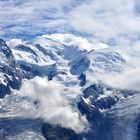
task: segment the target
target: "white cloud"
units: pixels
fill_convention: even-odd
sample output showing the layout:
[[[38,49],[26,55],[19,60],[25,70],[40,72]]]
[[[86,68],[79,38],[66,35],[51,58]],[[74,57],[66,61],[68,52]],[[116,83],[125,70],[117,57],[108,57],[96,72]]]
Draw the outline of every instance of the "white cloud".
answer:
[[[140,55],[139,42],[138,42],[132,47],[117,47],[112,49],[114,49],[121,54],[124,59],[125,57],[126,62],[121,73],[115,74],[109,73],[105,73],[105,74],[101,76],[101,78],[103,81],[105,83],[117,88],[126,89],[139,90],[140,92],[140,77],[139,79],[140,73],[140,63],[139,58],[140,60]]]
[[[53,30],[54,26],[56,28],[60,26],[64,26],[63,23],[65,18],[63,10],[65,6],[70,5],[71,7],[71,0],[60,0],[62,1],[56,0],[44,0],[38,1],[40,0],[28,1],[24,0],[22,1],[18,0],[14,1],[15,0],[7,0],[5,1],[0,1],[0,15],[1,21],[0,26],[8,37],[14,35],[14,37],[17,37],[18,35],[22,36],[25,35],[29,37],[35,35],[39,33],[41,34],[48,31]]]
[[[87,3],[85,3],[81,5],[77,8],[72,11],[71,14],[72,17],[71,22],[74,28],[78,31],[82,33],[83,32],[91,34],[97,39],[100,41],[106,41],[106,42],[110,39],[115,39],[117,44],[122,44],[128,45],[131,41],[136,39],[139,35],[140,29],[139,25],[140,23],[140,16],[136,16],[135,10],[135,1],[133,0],[132,1],[128,0],[117,0],[113,1],[109,0],[94,0]]]
[[[47,78],[43,78],[37,77],[33,79],[24,83],[20,91],[19,91],[21,96],[29,97],[33,99],[33,100],[37,100],[39,103],[38,108],[35,110],[27,112],[27,111],[22,113],[22,116],[27,117],[43,118],[46,121],[53,124],[59,124],[63,126],[63,127],[70,128],[76,131],[77,133],[85,131],[88,127],[88,123],[85,117],[85,116],[80,115],[76,107],[72,107],[71,103],[71,99],[74,98],[75,98],[81,93],[78,87],[69,87],[69,88],[65,86],[60,84],[56,81],[48,81]]]
[[[65,44],[71,46],[75,46],[79,47],[80,51],[81,49],[83,50],[87,50],[89,51],[94,48],[93,44],[89,42],[86,38],[84,38],[70,34],[66,34],[56,33],[58,34],[44,35],[42,36],[48,38],[49,38],[62,43],[63,44]]]
[[[20,44],[24,44],[25,43],[21,40],[23,39],[18,39],[14,38],[6,42],[9,47],[10,45],[10,48],[14,48],[16,46]]]
[[[0,33],[1,36],[10,37],[10,38],[19,36],[29,38],[35,36],[39,34],[44,34],[57,32],[68,33],[79,33],[82,35],[89,35],[88,37],[96,42],[100,41],[108,43],[114,43],[122,45],[129,45],[139,39],[140,27],[139,28],[140,20],[139,11],[140,7],[137,0],[116,0],[112,2],[112,0],[76,0],[78,1],[70,0],[40,0],[42,1],[36,0],[32,1],[22,0],[24,1],[16,0],[17,1],[11,0],[6,0],[4,1],[0,1],[0,27],[2,30]]]

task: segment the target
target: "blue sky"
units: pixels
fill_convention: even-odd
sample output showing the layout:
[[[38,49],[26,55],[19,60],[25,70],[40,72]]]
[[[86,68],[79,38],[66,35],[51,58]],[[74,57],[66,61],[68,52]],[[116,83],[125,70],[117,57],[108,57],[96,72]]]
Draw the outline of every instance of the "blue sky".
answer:
[[[54,33],[70,33],[77,34],[82,36],[86,36],[88,39],[99,42],[101,41],[113,45],[130,45],[138,41],[140,37],[140,4],[139,0],[113,0],[115,1],[109,0],[0,0],[0,36],[6,38],[27,38],[29,39],[38,35]]]

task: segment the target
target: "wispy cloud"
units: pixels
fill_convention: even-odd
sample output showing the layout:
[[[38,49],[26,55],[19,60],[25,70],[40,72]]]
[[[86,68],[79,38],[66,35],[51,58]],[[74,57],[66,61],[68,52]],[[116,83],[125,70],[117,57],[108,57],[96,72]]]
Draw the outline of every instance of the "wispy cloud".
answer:
[[[118,44],[125,45],[130,45],[134,42],[139,39],[140,33],[140,6],[138,0],[117,0],[113,1],[109,0],[66,0],[36,0],[32,1],[24,0],[23,1],[17,0],[6,0],[4,1],[0,1],[0,35],[4,37],[19,37],[25,38],[23,37],[29,38],[37,35],[58,32],[65,33],[69,33],[71,32],[83,35],[89,35],[90,38],[95,41],[100,41],[105,42],[112,45]]]
[[[140,60],[139,62],[140,55],[140,51],[139,46],[140,42],[137,43],[131,47],[125,47],[127,46],[121,47],[115,47],[117,48],[116,51],[118,51],[126,60],[127,65],[124,68],[122,72],[116,75],[110,75],[108,72],[107,74],[103,76],[103,80],[105,84],[106,83],[114,87],[125,89],[129,89],[136,90],[140,91],[140,77],[139,79],[140,71]]]
[[[134,0],[130,1],[131,0],[118,0],[114,1],[108,0],[94,0],[88,3],[85,3],[81,5],[77,8],[72,11],[71,16],[72,14],[72,19],[71,21],[74,28],[80,32],[84,32],[89,33],[94,37],[100,41],[104,41],[109,43],[112,41],[116,42],[114,43],[124,44],[128,44],[135,40],[139,37],[140,29],[139,25],[140,23],[140,16],[135,10],[136,4]]]
[[[65,17],[64,13],[66,13],[64,9],[68,4],[69,9],[71,5],[71,0],[60,0],[62,1],[56,0],[44,0],[38,1],[40,0],[29,1],[23,0],[22,2],[18,0],[14,1],[15,0],[7,0],[5,1],[1,1],[0,4],[0,10],[1,26],[4,31],[6,36],[15,35],[21,35],[23,34],[28,36],[32,36],[37,34],[41,34],[45,32],[47,33],[49,31],[56,31],[58,27],[61,28],[66,25],[65,21]]]

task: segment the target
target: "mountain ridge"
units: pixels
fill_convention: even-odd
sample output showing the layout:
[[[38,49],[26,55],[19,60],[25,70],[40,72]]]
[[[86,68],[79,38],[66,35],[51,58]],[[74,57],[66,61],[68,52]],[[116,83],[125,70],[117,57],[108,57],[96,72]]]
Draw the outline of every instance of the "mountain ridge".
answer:
[[[124,52],[124,48],[116,49],[99,43],[99,45],[90,43],[85,39],[72,35],[59,34],[49,35],[40,36],[34,39],[33,42],[27,42],[15,41],[15,46],[10,46],[10,41],[6,43],[4,40],[0,39],[1,68],[0,87],[1,90],[0,95],[1,100],[0,103],[1,106],[0,111],[1,121],[3,116],[9,121],[8,116],[13,117],[12,119],[16,121],[15,117],[26,118],[30,118],[34,116],[40,119],[44,119],[40,129],[42,129],[49,132],[41,132],[42,138],[45,133],[56,133],[55,137],[59,134],[57,126],[52,127],[48,124],[57,125],[63,130],[61,135],[69,139],[77,134],[77,138],[84,138],[88,140],[103,140],[103,136],[107,140],[116,140],[111,131],[112,125],[114,126],[117,120],[108,115],[112,109],[123,102],[129,103],[129,100],[135,99],[135,96],[139,96],[139,90],[129,86],[124,81],[124,86],[119,86],[118,80],[122,80],[127,73],[131,70],[139,69],[138,65],[134,65],[133,63],[139,56],[132,57],[131,52]],[[46,102],[50,103],[50,108],[58,110],[68,109],[66,112],[55,114],[46,107]],[[76,117],[72,120],[67,115],[67,113]],[[48,118],[47,115],[52,115],[55,119]],[[75,123],[68,124],[69,119]],[[5,126],[4,129],[5,133],[8,133]],[[116,131],[116,135],[119,135],[120,131]],[[106,130],[107,122],[110,124]],[[34,129],[30,128],[34,135]],[[123,138],[127,133],[126,131],[122,137]],[[28,132],[29,130],[24,130],[22,131]],[[51,92],[53,97],[48,93]],[[10,134],[9,139],[13,136]],[[0,127],[4,124],[0,123]],[[2,81],[7,81],[6,84]],[[48,97],[51,101],[47,100]],[[85,45],[87,45],[87,51]],[[128,61],[132,59],[132,62]],[[24,133],[20,134],[24,136]],[[60,119],[62,116],[63,120]],[[12,130],[10,130],[11,134]],[[46,135],[47,139],[49,139]]]

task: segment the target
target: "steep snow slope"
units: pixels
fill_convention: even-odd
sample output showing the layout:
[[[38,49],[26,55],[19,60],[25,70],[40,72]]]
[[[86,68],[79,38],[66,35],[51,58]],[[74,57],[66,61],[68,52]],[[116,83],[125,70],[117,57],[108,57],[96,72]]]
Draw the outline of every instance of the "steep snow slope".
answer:
[[[72,74],[77,74],[77,75],[87,71],[90,71],[97,74],[98,73],[102,74],[110,72],[121,72],[123,67],[125,64],[125,59],[123,59],[123,58],[119,53],[111,51],[103,50],[105,51],[101,50],[103,51],[91,51],[86,54],[80,58],[77,59],[77,60],[73,62],[75,64],[72,64],[71,70]]]
[[[43,140],[46,138],[51,139],[51,135],[47,138],[46,134],[57,134],[52,137],[59,137],[58,127],[61,127],[62,132],[60,136],[73,138],[73,136],[78,139],[84,138],[88,140],[103,140],[104,138],[107,140],[116,140],[120,134],[120,129],[124,129],[126,123],[128,124],[125,132],[121,135],[121,139],[124,140],[129,137],[130,140],[137,136],[137,127],[139,120],[135,121],[139,116],[139,108],[140,106],[138,102],[139,96],[139,85],[140,81],[138,77],[140,69],[139,64],[139,48],[137,47],[133,48],[133,53],[131,48],[125,47],[117,47],[111,48],[103,43],[93,44],[85,39],[83,38],[68,34],[53,34],[40,36],[29,42],[14,39],[14,40],[8,42],[9,48],[3,40],[0,41],[0,61],[2,69],[0,75],[1,85],[8,87],[8,92],[1,87],[0,97],[4,99],[0,99],[0,138],[21,140],[26,134],[26,139],[34,139]],[[14,131],[11,126],[17,122],[19,122]],[[22,88],[18,91],[12,89],[19,89],[22,82]],[[17,129],[21,126],[20,133],[17,133]],[[50,123],[57,126],[50,126],[45,123]],[[75,134],[74,131],[81,134],[80,136]],[[5,82],[8,78],[13,80]],[[9,93],[11,95],[4,96]],[[9,123],[8,126],[3,125]],[[130,107],[129,111],[126,110]]]

